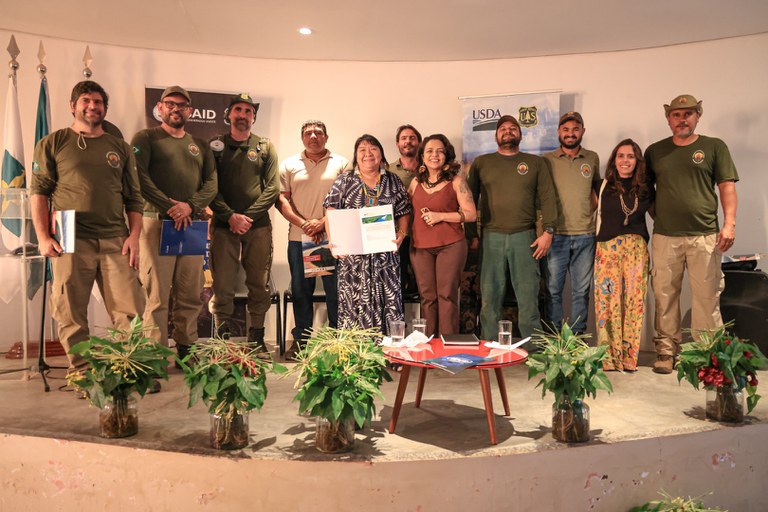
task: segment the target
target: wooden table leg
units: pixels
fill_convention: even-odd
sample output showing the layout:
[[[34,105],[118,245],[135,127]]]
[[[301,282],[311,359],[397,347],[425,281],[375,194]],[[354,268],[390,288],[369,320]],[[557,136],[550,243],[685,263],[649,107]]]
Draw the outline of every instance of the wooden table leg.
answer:
[[[495,428],[495,422],[490,386],[490,381],[489,374],[487,369],[478,369],[486,412],[487,421],[492,445],[496,445],[497,443]]]
[[[428,368],[422,367],[420,369],[418,381],[416,398],[415,403],[415,407],[419,409],[427,374]]]
[[[389,426],[389,432],[394,433],[408,382],[411,366],[403,364],[400,374],[400,378],[396,395],[395,401],[393,405],[393,411]]]
[[[510,416],[510,409],[508,401],[508,397],[506,388],[505,381],[501,368],[496,368],[495,371],[496,376],[505,412],[505,416]]]

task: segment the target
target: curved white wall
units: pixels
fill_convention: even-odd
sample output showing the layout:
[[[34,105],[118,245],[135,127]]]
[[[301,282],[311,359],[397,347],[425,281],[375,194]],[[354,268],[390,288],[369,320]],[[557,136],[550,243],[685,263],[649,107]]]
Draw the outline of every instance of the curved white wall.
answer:
[[[179,84],[192,89],[250,91],[262,104],[254,132],[273,138],[281,159],[303,148],[298,134],[302,120],[318,117],[328,123],[330,149],[350,157],[355,138],[366,131],[380,137],[390,158],[395,159],[394,130],[400,123],[412,123],[424,133],[443,132],[460,147],[461,114],[458,96],[463,96],[559,89],[563,91],[563,109],[578,109],[586,119],[585,146],[598,152],[604,161],[616,142],[630,135],[643,146],[669,135],[661,107],[677,94],[690,93],[703,100],[704,115],[699,125],[699,132],[723,138],[730,147],[741,176],[737,237],[733,253],[768,252],[768,229],[765,224],[768,201],[768,178],[762,169],[768,161],[768,145],[764,140],[768,130],[768,34],[647,50],[503,60],[423,63],[314,62],[249,59],[134,49],[91,44],[93,78],[106,88],[111,97],[108,118],[122,128],[128,138],[143,125],[143,86]],[[72,85],[82,78],[82,56],[87,42],[52,39],[39,35],[15,34],[22,53],[20,57],[19,90],[27,165],[31,162],[35,112],[39,84],[36,53],[41,38],[46,49],[54,129],[69,125],[68,100]],[[281,290],[289,284],[285,254],[287,226],[279,214],[275,218],[275,278]],[[4,99],[8,81],[1,81],[0,96]],[[0,31],[0,41],[8,41],[11,32]],[[0,337],[0,348],[10,344]]]

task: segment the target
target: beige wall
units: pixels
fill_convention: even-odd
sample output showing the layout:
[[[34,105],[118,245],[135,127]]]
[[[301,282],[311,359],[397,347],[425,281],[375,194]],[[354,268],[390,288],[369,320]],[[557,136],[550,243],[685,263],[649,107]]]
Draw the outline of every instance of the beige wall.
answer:
[[[679,93],[690,93],[703,100],[704,115],[699,125],[699,132],[723,138],[729,145],[743,180],[740,186],[739,227],[733,253],[768,252],[768,229],[765,225],[768,179],[762,169],[768,159],[768,146],[763,139],[768,131],[768,67],[765,56],[768,51],[768,34],[754,36],[636,51],[487,61],[420,63],[319,62],[265,60],[143,50],[91,44],[93,78],[105,86],[111,97],[108,119],[119,125],[128,138],[143,125],[143,86],[178,84],[194,89],[250,91],[262,104],[254,131],[273,138],[281,159],[302,149],[298,133],[302,120],[319,117],[328,123],[330,149],[349,157],[356,137],[365,131],[380,137],[391,160],[397,156],[393,141],[395,127],[408,121],[425,133],[443,132],[460,147],[461,114],[459,96],[561,89],[564,109],[576,108],[584,114],[587,131],[584,144],[605,159],[615,143],[628,135],[644,146],[669,134],[661,106]],[[27,165],[31,162],[38,84],[36,52],[41,38],[46,48],[54,129],[69,125],[70,115],[67,104],[72,85],[82,77],[82,57],[86,43],[15,33],[20,49],[19,90]],[[289,284],[286,254],[287,225],[278,214],[275,218],[275,279],[282,290]],[[6,331],[0,338],[0,350],[11,342]],[[7,41],[11,33],[0,30],[0,41]],[[1,81],[0,94],[4,98],[8,81]],[[3,318],[12,307],[1,305]]]

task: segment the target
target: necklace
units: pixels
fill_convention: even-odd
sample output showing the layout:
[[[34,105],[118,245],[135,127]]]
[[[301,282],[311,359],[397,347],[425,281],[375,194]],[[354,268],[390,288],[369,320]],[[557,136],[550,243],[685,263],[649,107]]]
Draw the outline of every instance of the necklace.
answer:
[[[369,188],[362,179],[361,175],[361,195],[363,195],[365,199],[365,206],[376,206],[378,203],[378,199],[381,194],[381,176],[379,175],[375,186],[373,190],[373,193],[369,193]]]
[[[440,183],[444,181],[442,176],[441,175],[434,183],[429,181],[428,177],[425,179],[424,184],[428,189],[432,189],[439,185]]]
[[[638,196],[636,192],[634,195],[634,205],[630,210],[626,205],[623,198],[623,194],[619,195],[622,211],[626,215],[623,223],[624,227],[629,225],[629,216],[637,211],[638,205]]]

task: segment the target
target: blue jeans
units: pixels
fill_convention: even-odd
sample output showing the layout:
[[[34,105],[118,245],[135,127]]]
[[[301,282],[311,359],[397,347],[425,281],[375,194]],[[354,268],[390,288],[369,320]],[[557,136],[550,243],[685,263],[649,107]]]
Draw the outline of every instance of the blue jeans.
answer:
[[[555,235],[547,257],[547,285],[550,297],[548,307],[549,318],[552,326],[559,330],[563,321],[563,291],[566,277],[566,273],[570,273],[572,290],[570,324],[574,332],[582,333],[586,331],[588,312],[590,289],[593,273],[596,242],[595,235]]]
[[[540,284],[540,264],[533,256],[533,250],[530,246],[536,238],[535,231],[529,230],[520,233],[508,234],[492,232],[485,232],[482,237],[481,288],[481,308],[480,317],[483,340],[496,341],[498,334],[498,322],[501,318],[501,313],[505,292],[506,274],[508,271],[518,305],[519,329],[523,337],[531,336],[535,331],[541,329],[540,315],[538,307],[538,300]]]
[[[314,313],[313,297],[316,284],[316,278],[305,278],[302,248],[302,243],[298,241],[289,241],[287,254],[291,278],[291,290],[293,302],[294,322],[295,326],[291,332],[294,340],[304,340],[308,337],[306,332],[312,328]],[[337,277],[335,272],[332,276],[322,276],[323,286],[325,291],[328,319],[330,327],[337,327],[338,313]]]

